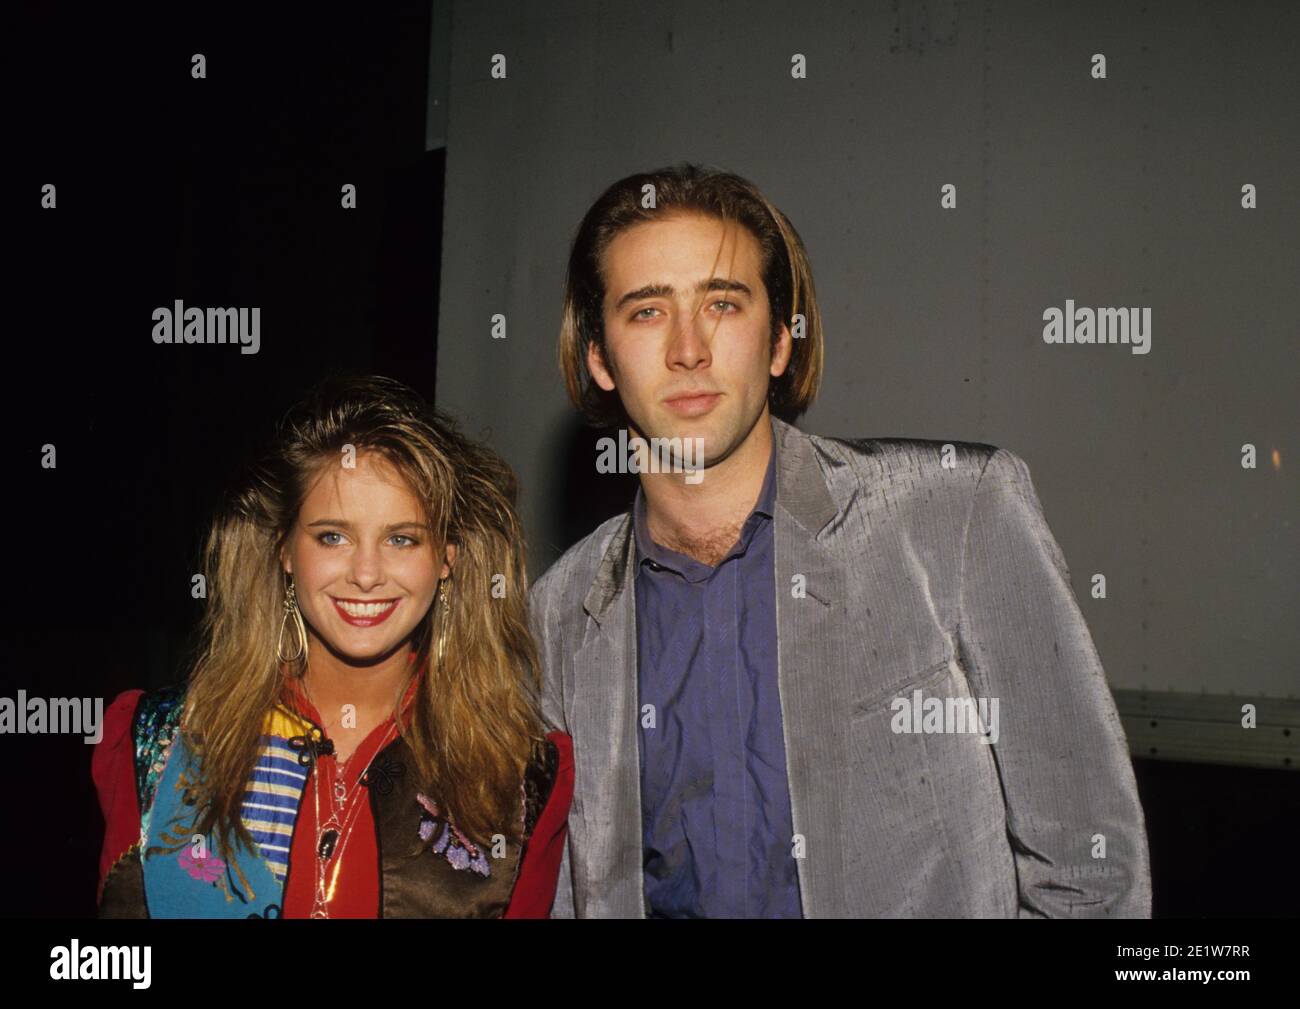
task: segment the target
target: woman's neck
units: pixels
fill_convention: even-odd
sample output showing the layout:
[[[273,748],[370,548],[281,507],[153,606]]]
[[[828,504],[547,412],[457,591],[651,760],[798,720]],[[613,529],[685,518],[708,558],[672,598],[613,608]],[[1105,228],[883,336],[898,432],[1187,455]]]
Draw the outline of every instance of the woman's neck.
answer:
[[[358,725],[381,719],[395,709],[412,672],[409,647],[400,649],[373,666],[359,666],[348,664],[322,647],[314,650],[303,683],[306,693],[326,725],[338,725],[343,716],[344,706],[351,705]]]

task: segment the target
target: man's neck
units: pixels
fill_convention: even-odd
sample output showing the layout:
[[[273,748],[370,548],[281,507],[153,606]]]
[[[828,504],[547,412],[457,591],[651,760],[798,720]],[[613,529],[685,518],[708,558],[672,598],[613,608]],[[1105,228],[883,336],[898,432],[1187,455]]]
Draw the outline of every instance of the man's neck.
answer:
[[[773,448],[772,427],[767,407],[741,445],[724,460],[706,469],[699,483],[688,483],[683,473],[662,472],[641,474],[640,481],[645,500],[647,526],[653,540],[663,546],[715,567],[735,544],[746,519],[758,501]]]

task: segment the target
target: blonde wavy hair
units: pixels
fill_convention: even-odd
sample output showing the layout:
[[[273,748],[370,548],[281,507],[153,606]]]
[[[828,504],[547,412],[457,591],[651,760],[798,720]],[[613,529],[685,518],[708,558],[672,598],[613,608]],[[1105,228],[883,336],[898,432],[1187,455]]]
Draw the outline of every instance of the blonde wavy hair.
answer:
[[[194,830],[229,843],[233,835],[256,850],[240,816],[243,794],[257,758],[265,716],[277,703],[286,676],[303,675],[304,664],[284,670],[276,656],[285,588],[279,554],[294,529],[304,497],[322,468],[338,463],[345,445],[379,454],[399,472],[420,504],[434,544],[453,543],[458,547],[450,583],[445,655],[440,667],[430,654],[442,605],[435,603],[412,635],[417,667],[431,663],[412,702],[410,725],[402,728],[423,791],[437,797],[462,831],[481,843],[496,832],[517,840],[520,787],[525,768],[545,738],[538,707],[539,660],[527,621],[527,581],[523,532],[515,510],[517,486],[512,472],[494,451],[463,436],[454,423],[407,387],[386,377],[339,377],[325,381],[283,418],[272,447],[219,506],[201,557],[208,593],[195,660],[189,674],[181,726],[200,758],[201,777],[193,793],[201,811]],[[505,578],[494,595],[494,575]]]

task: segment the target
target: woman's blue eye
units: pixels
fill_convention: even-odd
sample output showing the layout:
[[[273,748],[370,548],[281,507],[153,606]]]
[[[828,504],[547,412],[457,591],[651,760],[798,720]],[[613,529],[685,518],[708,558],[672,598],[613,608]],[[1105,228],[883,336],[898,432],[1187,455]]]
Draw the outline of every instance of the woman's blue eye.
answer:
[[[319,534],[317,538],[323,545],[330,546],[335,546],[339,544],[328,541],[324,538],[332,536],[341,536],[342,534],[330,531]],[[402,534],[395,534],[389,539],[395,539],[406,540],[411,547],[419,545],[419,541],[412,537]]]

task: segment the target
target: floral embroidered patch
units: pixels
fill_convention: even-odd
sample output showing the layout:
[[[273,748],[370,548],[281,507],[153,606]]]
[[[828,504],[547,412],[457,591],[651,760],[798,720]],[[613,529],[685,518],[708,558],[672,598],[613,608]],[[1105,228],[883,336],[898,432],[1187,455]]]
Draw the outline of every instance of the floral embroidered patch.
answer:
[[[208,882],[215,882],[221,877],[226,866],[224,861],[214,856],[199,858],[194,857],[191,847],[185,847],[179,853],[178,860],[182,869],[189,873],[192,878]]]
[[[468,869],[483,877],[490,876],[490,867],[487,859],[479,847],[473,844],[454,824],[449,817],[444,817],[438,805],[422,793],[417,793],[417,800],[422,808],[419,830],[421,841],[432,841],[431,850],[436,854],[442,855],[454,869],[463,870]]]

